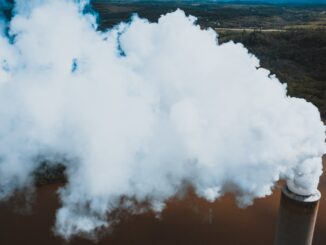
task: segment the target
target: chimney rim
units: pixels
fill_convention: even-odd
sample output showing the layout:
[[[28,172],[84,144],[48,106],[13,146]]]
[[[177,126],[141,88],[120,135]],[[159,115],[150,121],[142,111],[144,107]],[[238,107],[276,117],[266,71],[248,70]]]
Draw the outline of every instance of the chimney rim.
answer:
[[[320,200],[321,196],[321,194],[319,190],[316,190],[315,192],[308,195],[302,195],[295,193],[289,189],[288,185],[285,185],[282,190],[283,194],[284,194],[290,198],[297,201],[307,203],[316,202]]]

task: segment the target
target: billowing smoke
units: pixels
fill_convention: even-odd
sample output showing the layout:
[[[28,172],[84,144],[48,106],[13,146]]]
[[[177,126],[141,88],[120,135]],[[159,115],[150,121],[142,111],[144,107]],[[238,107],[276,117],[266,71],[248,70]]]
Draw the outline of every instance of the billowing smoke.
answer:
[[[270,195],[275,182],[281,179],[287,180],[309,194],[316,190],[322,170],[321,157],[325,150],[325,128],[321,121],[317,108],[304,100],[287,96],[286,87],[265,69],[259,67],[259,60],[240,44],[233,43],[219,44],[216,33],[212,29],[204,30],[195,24],[196,18],[187,15],[180,10],[164,15],[155,24],[135,16],[130,23],[124,23],[104,32],[98,31],[94,15],[82,14],[82,4],[66,0],[50,0],[19,8],[27,11],[18,11],[10,23],[8,35],[1,35],[0,45],[0,199],[7,199],[16,190],[32,183],[32,173],[42,159],[66,164],[68,184],[60,190],[62,206],[57,213],[56,232],[66,238],[79,233],[89,233],[110,225],[107,215],[121,203],[121,196],[129,197],[140,202],[147,200],[153,209],[159,212],[164,206],[165,201],[183,188],[185,182],[191,184],[199,195],[212,201],[227,192],[234,193],[240,205],[250,205],[254,199]],[[134,202],[127,201],[123,204],[133,209]]]

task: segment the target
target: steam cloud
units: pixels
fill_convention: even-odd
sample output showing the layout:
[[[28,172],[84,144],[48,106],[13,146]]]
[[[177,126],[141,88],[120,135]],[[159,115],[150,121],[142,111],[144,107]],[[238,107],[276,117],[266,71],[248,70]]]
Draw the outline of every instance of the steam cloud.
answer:
[[[28,6],[20,5],[9,25],[9,37],[3,34],[0,38],[0,199],[6,200],[16,190],[32,183],[32,173],[39,164],[38,158],[64,162],[67,168],[68,184],[60,190],[62,206],[57,213],[56,232],[66,238],[82,232],[91,233],[100,228],[111,225],[106,216],[120,204],[120,196],[134,197],[138,201],[149,200],[153,209],[159,212],[164,206],[164,201],[182,189],[184,181],[192,184],[199,195],[212,201],[227,192],[234,192],[240,205],[250,205],[253,199],[270,195],[275,182],[281,179],[292,181],[300,190],[310,193],[316,190],[322,170],[321,157],[325,150],[325,128],[316,107],[302,99],[286,96],[286,86],[281,83],[265,69],[259,68],[259,60],[240,44],[232,43],[218,44],[216,33],[212,29],[204,30],[195,24],[196,18],[186,15],[180,10],[164,15],[154,24],[135,16],[130,23],[123,23],[104,32],[98,31],[95,17],[89,14],[82,14],[83,3],[64,0],[42,1],[34,1]],[[134,204],[127,202],[131,209]]]

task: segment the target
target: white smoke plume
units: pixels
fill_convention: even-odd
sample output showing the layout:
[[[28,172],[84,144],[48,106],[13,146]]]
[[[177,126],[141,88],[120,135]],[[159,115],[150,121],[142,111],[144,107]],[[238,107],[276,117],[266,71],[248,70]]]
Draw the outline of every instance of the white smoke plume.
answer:
[[[81,3],[65,0],[47,0],[35,5],[23,6],[12,19],[9,28],[10,38],[2,35],[0,41],[0,199],[7,199],[16,190],[32,183],[31,177],[41,158],[63,162],[67,168],[68,184],[60,190],[62,206],[57,213],[56,232],[66,238],[82,233],[91,233],[101,228],[109,226],[108,214],[119,205],[121,196],[131,197],[138,201],[149,200],[153,209],[159,212],[164,206],[164,201],[181,190],[184,182],[190,183],[198,194],[212,201],[227,192],[234,192],[240,205],[250,205],[253,200],[271,194],[274,184],[281,179],[292,181],[300,188],[310,193],[316,190],[322,170],[321,156],[325,151],[325,128],[316,107],[302,99],[287,96],[286,87],[265,69],[259,68],[259,60],[247,51],[243,45],[234,43],[218,44],[217,34],[211,29],[204,30],[195,24],[196,17],[187,16],[180,10],[164,15],[155,24],[135,16],[130,23],[121,24],[104,32],[98,31],[95,16],[82,13]],[[132,202],[124,204],[133,206]]]

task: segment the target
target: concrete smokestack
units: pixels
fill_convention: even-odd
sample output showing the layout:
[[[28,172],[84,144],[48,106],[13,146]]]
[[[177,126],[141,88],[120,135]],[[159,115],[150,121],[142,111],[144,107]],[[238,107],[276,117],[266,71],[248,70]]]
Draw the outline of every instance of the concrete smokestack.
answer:
[[[283,187],[282,191],[278,218],[275,238],[274,245],[311,245],[313,238],[315,224],[318,210],[319,202],[321,195],[318,189],[316,192],[309,195],[296,194],[294,189],[290,187],[291,185],[288,184]]]

